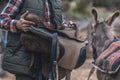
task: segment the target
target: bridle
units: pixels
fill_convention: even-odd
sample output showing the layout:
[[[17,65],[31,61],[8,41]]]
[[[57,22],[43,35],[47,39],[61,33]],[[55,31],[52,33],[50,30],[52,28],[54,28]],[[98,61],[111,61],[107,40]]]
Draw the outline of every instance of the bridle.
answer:
[[[97,49],[96,40],[96,29],[94,29],[94,30],[91,34],[92,38],[92,42],[91,43],[93,51],[93,58],[95,61],[98,56],[97,51],[96,47]],[[99,26],[97,25],[103,22],[98,22],[93,26],[95,27]],[[105,30],[102,28],[103,33],[106,34]]]
[[[95,29],[91,34],[92,38],[91,45],[92,45],[93,53],[93,58],[94,62],[93,60],[94,63],[97,57],[98,57],[96,49],[96,44],[94,44],[94,41],[96,43],[96,36],[95,38],[96,34]],[[92,67],[89,73],[87,80],[89,80],[93,73],[94,73],[95,69],[95,67]],[[95,26],[97,26],[96,24]]]
[[[97,51],[96,46],[97,48],[96,43],[96,30],[92,31],[94,32],[91,32],[92,39],[91,46],[92,44],[93,56],[93,63],[92,61],[93,65],[98,56],[97,53]],[[91,76],[94,72],[95,71],[95,67],[92,67],[91,69],[87,80],[89,80]],[[100,23],[98,22],[93,26],[95,27]]]
[[[91,32],[91,37],[92,37],[92,40],[91,40],[92,42],[91,41],[92,49],[93,49],[93,59],[94,59],[94,63],[93,64],[95,63],[95,61],[97,58],[99,56],[97,54],[98,51],[97,51],[97,44],[99,45],[99,43],[96,42],[97,38],[96,30],[95,30]],[[93,26],[96,27],[99,26],[100,22],[98,21],[98,13],[97,13],[97,10],[94,8],[92,9],[92,13],[94,17],[94,20],[95,20],[96,24]],[[117,11],[111,18],[104,22],[107,22],[107,24],[111,25],[112,22],[113,22],[116,17],[117,17],[119,14]],[[94,71],[95,71],[95,67],[92,67],[90,71],[88,78],[87,80],[89,80]],[[111,36],[109,37],[109,34],[106,33],[106,31],[105,31],[106,29],[103,29],[107,27],[102,28],[104,31],[105,34],[107,34],[108,36],[106,37],[106,36],[100,36],[106,39],[108,38],[108,39],[112,39],[112,37]],[[106,76],[104,76],[102,77],[102,80],[107,80],[105,79],[106,78]],[[104,21],[102,21],[103,23]],[[113,38],[115,37],[113,36]],[[104,19],[103,19],[104,20]],[[106,24],[105,24],[106,25]],[[102,40],[102,39],[101,39]],[[105,46],[106,47],[106,46]]]
[[[94,31],[91,35],[92,35],[92,42],[91,43],[93,51],[93,60],[96,60],[97,56],[97,52],[96,45],[94,42],[96,42],[96,40],[95,35],[96,35]]]
[[[97,51],[96,46],[97,48],[96,43],[96,34],[95,29],[91,34],[92,38],[92,42],[91,43],[93,51],[93,60],[95,61],[98,56],[97,53]],[[97,26],[97,24],[93,25],[96,26]]]
[[[97,55],[97,50],[96,47],[97,49],[96,40],[96,30],[93,30],[91,33],[92,39],[91,43],[93,52],[93,62],[92,62],[94,65],[96,58],[97,60],[98,54]],[[95,67],[92,67],[91,69],[87,80],[89,80],[91,76],[95,70]],[[99,23],[98,21],[94,26],[95,27],[97,27]],[[105,35],[105,31],[102,27],[102,31],[104,32]],[[103,77],[106,78],[106,77],[107,76]]]

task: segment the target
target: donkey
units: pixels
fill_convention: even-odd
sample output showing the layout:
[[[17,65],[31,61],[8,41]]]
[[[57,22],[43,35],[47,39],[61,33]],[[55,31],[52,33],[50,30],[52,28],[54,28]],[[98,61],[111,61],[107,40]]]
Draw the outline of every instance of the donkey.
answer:
[[[120,14],[119,11],[116,11],[111,17],[106,20],[101,20],[101,22],[98,18],[98,14],[96,9],[94,7],[92,10],[92,15],[93,13],[95,23],[92,27],[91,29],[92,39],[93,54],[93,57],[96,62],[97,60],[97,59],[106,47],[111,41],[115,40],[115,35],[114,37],[113,32],[111,26],[113,22],[119,15]],[[97,67],[95,65],[95,68],[97,68],[97,76],[98,80],[118,80],[120,79],[119,75],[120,77],[120,71],[119,69],[116,73],[112,74],[108,73],[109,72],[105,72]]]
[[[56,52],[57,57],[58,73],[58,78],[59,80],[65,77],[66,75],[66,80],[69,80],[70,78],[70,74],[69,75],[66,73],[70,73],[73,69],[75,69],[81,66],[84,62],[86,58],[86,52],[87,46],[85,40],[86,40],[87,36],[87,34],[85,31],[86,37],[86,38],[84,37],[80,34],[80,29],[79,32],[77,28],[75,25],[75,30],[70,30],[72,29],[66,30],[54,30],[48,29],[50,30],[46,29],[49,31],[49,30],[53,32],[58,33],[57,54]],[[23,45],[29,47],[30,49],[28,50],[37,51],[38,53],[41,52],[41,47],[43,50],[43,53],[45,53],[40,55],[42,55],[41,59],[42,57],[42,74],[46,77],[48,77],[49,66],[47,66],[51,64],[49,63],[51,54],[46,50],[44,50],[48,46],[44,46],[45,44],[48,45],[49,47],[49,43],[44,43],[44,39],[42,44],[44,44],[42,47],[36,46],[40,43],[41,44],[39,40],[41,38],[35,38],[36,34],[31,34],[31,32],[29,36],[29,32],[27,33],[23,33],[21,37],[21,41]],[[34,14],[30,13],[24,18],[27,20],[35,22],[36,24],[32,26],[36,26],[38,29],[41,28],[41,25],[44,26],[44,24],[39,17]],[[87,31],[88,26],[87,28],[86,26],[87,26],[91,25],[89,24],[85,26],[85,27]],[[30,30],[32,31],[31,28]]]

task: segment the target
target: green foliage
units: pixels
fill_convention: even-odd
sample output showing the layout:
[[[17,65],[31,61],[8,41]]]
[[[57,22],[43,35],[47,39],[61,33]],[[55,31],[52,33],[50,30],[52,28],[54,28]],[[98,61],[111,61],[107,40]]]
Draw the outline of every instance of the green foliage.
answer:
[[[120,8],[120,0],[93,0],[93,5],[96,6],[101,7],[105,7],[109,9],[111,9]]]
[[[77,3],[75,11],[76,9],[77,12],[81,12],[86,13],[87,11],[88,6],[89,8],[89,0],[76,0],[76,5]]]
[[[70,1],[68,0],[63,2],[65,3],[62,5],[64,5],[63,9],[65,13],[68,17],[77,18],[89,17],[90,15],[90,1],[86,0],[72,0]]]
[[[70,6],[70,2],[66,1],[64,1],[63,4],[63,11],[66,12],[69,10]]]

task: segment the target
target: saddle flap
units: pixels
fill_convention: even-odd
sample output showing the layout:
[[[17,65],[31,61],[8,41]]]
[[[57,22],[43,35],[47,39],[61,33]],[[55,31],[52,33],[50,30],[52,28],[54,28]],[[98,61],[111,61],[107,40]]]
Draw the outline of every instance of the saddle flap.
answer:
[[[41,29],[33,27],[32,25],[29,30],[31,31],[28,33],[22,33],[21,36],[21,43],[25,46],[28,51],[39,52],[44,53],[48,53],[46,54],[51,53],[52,42],[54,38],[54,33],[50,33],[50,32],[46,30],[41,28]]]
[[[86,58],[86,47],[85,49],[85,53],[82,53],[84,52],[80,50],[86,46],[84,42],[80,43],[82,42],[79,42],[67,39],[64,38],[59,36],[58,39],[59,44],[63,46],[65,51],[64,52],[64,53],[61,59],[59,60],[58,65],[67,69],[71,69],[69,70],[80,67],[84,62]],[[79,64],[79,61],[81,59],[83,60],[81,60]]]

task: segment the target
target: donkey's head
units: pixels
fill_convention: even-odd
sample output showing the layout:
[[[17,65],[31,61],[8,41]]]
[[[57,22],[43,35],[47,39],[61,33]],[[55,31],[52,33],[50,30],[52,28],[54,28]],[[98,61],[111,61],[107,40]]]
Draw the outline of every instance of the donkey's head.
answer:
[[[92,12],[94,18],[95,24],[93,25],[91,31],[92,29],[92,36],[93,40],[92,44],[93,42],[92,46],[93,44],[96,49],[97,54],[99,55],[101,53],[104,46],[105,42],[109,40],[113,40],[114,38],[114,37],[111,30],[111,26],[112,22],[116,19],[115,18],[119,16],[119,12],[117,11],[108,19],[107,20],[101,19],[102,20],[98,19],[98,14],[95,8],[94,9],[93,7]]]

